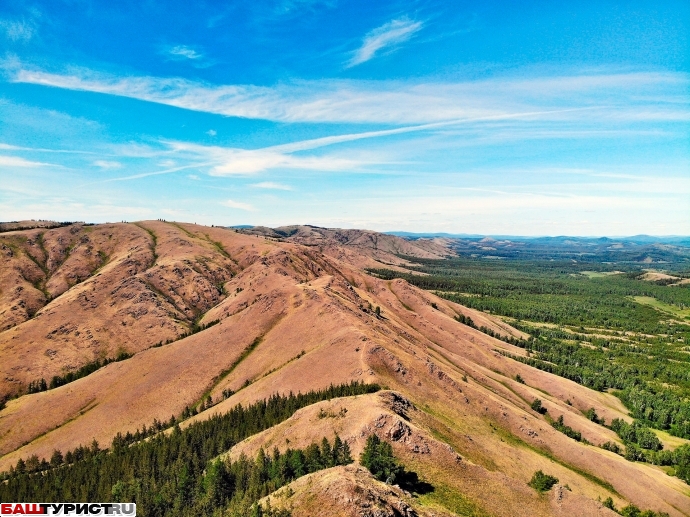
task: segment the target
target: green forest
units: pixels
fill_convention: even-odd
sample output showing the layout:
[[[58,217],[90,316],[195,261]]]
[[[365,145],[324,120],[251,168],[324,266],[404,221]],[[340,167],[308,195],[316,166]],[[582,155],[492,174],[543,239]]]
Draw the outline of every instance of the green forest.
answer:
[[[531,366],[569,379],[596,390],[610,392],[619,397],[636,421],[632,426],[619,422],[609,423],[625,445],[625,450],[615,450],[632,461],[643,461],[671,467],[671,472],[690,483],[690,446],[685,445],[672,452],[663,450],[652,428],[690,440],[690,286],[642,280],[645,271],[640,265],[546,260],[492,260],[476,257],[462,257],[445,260],[428,260],[406,257],[423,276],[378,269],[369,272],[382,279],[404,278],[416,286],[430,290],[447,299],[500,317],[516,328],[530,335],[528,340],[508,339],[512,343],[529,351],[527,357],[501,353]],[[578,431],[556,421],[552,425],[574,439],[581,439]],[[682,278],[688,275],[683,263],[672,274]],[[461,317],[458,321],[474,326],[470,318]],[[493,336],[489,329],[479,329]]]

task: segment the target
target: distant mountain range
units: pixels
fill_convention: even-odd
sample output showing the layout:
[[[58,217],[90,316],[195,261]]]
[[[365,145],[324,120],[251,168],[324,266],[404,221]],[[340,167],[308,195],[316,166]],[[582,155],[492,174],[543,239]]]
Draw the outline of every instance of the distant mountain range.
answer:
[[[644,234],[640,235],[620,237],[572,236],[527,236],[505,235],[465,234],[456,234],[440,232],[436,233],[420,233],[397,231],[382,232],[383,233],[409,239],[430,238],[469,239],[477,239],[490,238],[498,240],[523,241],[530,241],[554,244],[578,242],[625,242],[639,244],[669,244],[690,247],[690,236],[681,236],[677,235],[667,236],[652,236]]]
[[[310,225],[296,225],[277,228],[244,225],[231,228],[242,233],[296,242],[300,244],[323,247],[334,242],[367,251],[365,255],[384,263],[401,265],[405,258],[434,259],[455,256],[477,258],[525,260],[559,260],[624,264],[633,268],[678,265],[684,270],[690,263],[690,236],[659,236],[639,235],[626,237],[524,236],[437,233],[388,232],[383,234],[366,230],[329,229]],[[372,267],[361,263],[359,267]]]

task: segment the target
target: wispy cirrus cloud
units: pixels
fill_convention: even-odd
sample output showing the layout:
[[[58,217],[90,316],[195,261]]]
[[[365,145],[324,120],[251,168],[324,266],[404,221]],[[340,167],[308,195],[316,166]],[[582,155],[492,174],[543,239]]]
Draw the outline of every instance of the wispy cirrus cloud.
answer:
[[[117,169],[122,167],[122,163],[115,161],[101,160],[97,160],[93,162],[94,167],[95,166],[104,169]]]
[[[607,106],[606,120],[639,120],[642,113],[646,121],[686,120],[690,112],[684,93],[690,84],[688,74],[668,72],[584,73],[558,76],[501,78],[470,81],[421,83],[386,81],[303,81],[267,87],[250,85],[215,85],[178,78],[136,77],[117,77],[82,69],[60,74],[50,73],[13,63],[4,67],[10,82],[36,84],[79,91],[87,91],[139,99],[195,111],[238,117],[286,122],[328,122],[392,124],[424,124],[455,119],[497,116],[518,112],[552,111],[564,108]],[[678,102],[659,103],[653,100],[661,96]]]
[[[227,207],[240,210],[254,212],[258,210],[252,205],[248,203],[241,202],[230,199],[223,201],[220,204]]]
[[[384,162],[370,154],[365,157],[346,156],[336,153],[306,154],[304,153],[340,143],[424,130],[427,126],[415,126],[388,130],[347,134],[299,141],[254,149],[247,149],[206,145],[182,141],[160,141],[162,149],[140,154],[154,156],[158,153],[174,156],[177,161],[169,160],[158,162],[159,166],[172,165],[179,162],[186,164],[152,171],[142,172],[122,177],[106,179],[105,182],[134,180],[152,176],[170,174],[190,169],[206,170],[209,175],[218,177],[241,176],[250,176],[277,169],[292,169],[328,172],[333,171],[355,171],[365,166]],[[292,190],[291,186],[269,181],[265,181],[250,185],[257,188],[281,190]],[[190,175],[190,179],[200,179],[195,175]]]
[[[335,155],[306,156],[293,154],[301,149],[277,146],[255,149],[245,149],[214,146],[208,146],[187,142],[167,142],[166,144],[176,154],[196,163],[203,163],[209,167],[209,175],[216,176],[251,175],[269,170],[280,169],[294,169],[327,171],[350,170],[357,169],[363,162]]]
[[[6,38],[14,42],[29,42],[35,34],[37,30],[37,26],[36,22],[33,18],[27,19],[22,18],[13,20],[7,19],[0,19],[0,32],[4,33]]]
[[[165,45],[160,48],[159,53],[164,56],[167,60],[172,61],[188,62],[193,66],[197,68],[206,68],[215,64],[215,61],[211,59],[199,49],[192,46],[184,45]]]
[[[423,26],[422,21],[415,21],[408,18],[399,18],[391,21],[367,33],[363,40],[361,45],[353,54],[351,58],[346,65],[347,68],[353,67],[368,61],[375,57],[379,53],[384,50],[391,50],[395,48],[399,45],[411,39]]]
[[[266,182],[261,182],[249,185],[255,188],[258,188],[272,190],[278,190],[291,191],[294,189],[288,185],[281,184],[276,182],[264,181]]]
[[[205,171],[211,176],[221,177],[238,176],[250,176],[273,170],[285,169],[327,172],[335,171],[366,172],[368,166],[379,165],[401,164],[400,158],[394,160],[387,153],[371,152],[353,155],[352,150],[310,153],[326,147],[363,140],[425,132],[444,138],[452,137],[454,147],[488,145],[501,141],[523,139],[583,138],[609,136],[620,136],[620,132],[608,133],[600,131],[580,132],[559,132],[547,127],[526,131],[524,127],[514,125],[548,113],[546,112],[524,112],[497,116],[463,119],[407,126],[384,130],[350,133],[298,141],[255,149],[247,149],[207,145],[182,141],[159,141],[162,148],[155,152],[175,157],[176,161],[160,161],[158,165],[181,163],[187,164],[160,170],[143,172],[119,178],[112,178],[103,181],[122,181],[173,173],[192,168]],[[268,181],[249,185],[257,188],[291,190],[290,186]],[[559,116],[573,111],[591,113],[596,107],[547,112],[553,116]],[[475,125],[479,122],[492,122],[496,124],[488,131]],[[642,132],[649,135],[658,136],[664,133]]]
[[[20,146],[18,146],[4,143],[0,143],[0,149],[4,150],[15,151],[26,151],[46,153],[74,154],[86,154],[88,155],[99,154],[93,151],[79,150],[51,149]]]
[[[168,48],[166,53],[170,56],[176,58],[189,59],[194,60],[203,59],[205,56],[194,49],[188,46],[182,45],[178,45]]]
[[[4,155],[0,155],[0,167],[7,168],[29,168],[44,167],[48,166],[53,167],[59,166],[54,164],[39,162],[27,160],[20,157]]]

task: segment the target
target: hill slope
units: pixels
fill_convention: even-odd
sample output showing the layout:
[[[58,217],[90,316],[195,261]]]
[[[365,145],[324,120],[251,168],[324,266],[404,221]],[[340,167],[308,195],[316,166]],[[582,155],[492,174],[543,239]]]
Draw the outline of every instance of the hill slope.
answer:
[[[604,419],[628,418],[619,400],[506,358],[499,351],[523,354],[523,350],[459,323],[455,318],[462,314],[499,334],[520,337],[520,333],[491,317],[441,299],[399,280],[385,281],[364,274],[358,265],[372,257],[330,242],[323,253],[320,248],[194,225],[148,221],[132,225],[75,226],[44,231],[39,229],[0,235],[8,260],[2,263],[2,309],[6,324],[0,335],[0,360],[4,392],[21,391],[30,380],[55,374],[121,348],[136,354],[61,387],[9,400],[0,415],[0,469],[5,470],[23,456],[49,457],[55,447],[64,451],[94,440],[108,445],[115,435],[176,416],[211,397],[213,404],[188,421],[203,419],[275,393],[298,392],[353,380],[381,383],[393,390],[349,400],[335,400],[303,409],[287,421],[239,445],[229,454],[253,454],[261,447],[307,444],[337,431],[357,453],[369,432],[393,441],[397,456],[435,490],[405,503],[418,514],[453,515],[463,506],[483,515],[537,515],[606,515],[598,500],[611,496],[619,507],[629,502],[673,515],[690,515],[688,486],[654,466],[629,462],[607,451],[566,438],[529,407],[532,400],[540,397],[552,418],[564,415],[565,422],[594,444],[618,440],[613,432],[588,420],[582,413],[593,406]],[[395,491],[384,498],[380,484],[351,466],[311,475],[294,483],[294,507],[309,508],[307,501],[324,501],[336,516],[350,507],[346,499],[332,496],[342,487],[382,495],[388,508],[407,497]],[[538,469],[558,477],[562,486],[544,498],[525,484]]]
[[[365,230],[353,229],[333,229],[302,225],[294,225],[275,228],[261,227],[261,226],[237,230],[244,234],[261,236],[318,248],[322,253],[361,267],[381,267],[381,264],[403,266],[409,263],[402,256],[430,259],[441,259],[455,254],[449,247],[450,241],[441,238],[408,240],[392,235]]]

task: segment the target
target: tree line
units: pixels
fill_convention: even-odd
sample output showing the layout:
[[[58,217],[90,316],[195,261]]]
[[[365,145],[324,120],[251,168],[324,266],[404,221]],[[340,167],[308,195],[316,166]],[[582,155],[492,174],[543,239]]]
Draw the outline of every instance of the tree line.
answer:
[[[64,375],[57,375],[52,377],[49,383],[43,378],[29,383],[27,390],[28,394],[36,393],[53,389],[87,376],[105,366],[111,363],[125,360],[130,358],[134,355],[121,350],[115,358],[108,358],[101,360],[100,359],[86,364],[73,372],[69,372]]]

